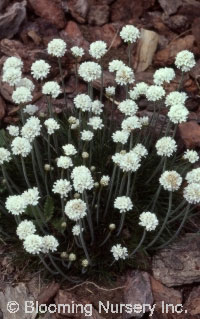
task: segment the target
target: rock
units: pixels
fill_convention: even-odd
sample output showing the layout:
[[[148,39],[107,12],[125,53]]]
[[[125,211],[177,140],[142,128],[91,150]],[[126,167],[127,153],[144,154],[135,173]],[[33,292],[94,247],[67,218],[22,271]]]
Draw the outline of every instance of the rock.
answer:
[[[135,271],[131,271],[127,276],[125,284],[124,295],[124,303],[126,304],[130,304],[133,306],[137,304],[143,305],[145,304],[152,305],[153,303],[153,298],[151,289],[150,278],[149,274],[145,272]],[[133,316],[137,318],[141,318],[144,314],[144,312],[148,312],[148,311],[147,307],[143,313],[142,309],[140,313],[138,313],[133,309],[133,313],[124,313],[123,316],[124,319],[132,318]]]
[[[130,19],[137,18],[141,17],[143,13],[144,8],[143,7],[143,1],[133,0],[132,1],[128,0],[116,0],[111,6],[111,21],[113,22],[122,21],[126,21]]]
[[[5,113],[6,106],[5,102],[1,96],[0,97],[0,120],[4,117]]]
[[[15,3],[7,9],[6,13],[0,15],[0,39],[7,38],[12,38],[19,30],[20,26],[25,19],[26,17],[26,1],[24,1],[20,3],[18,2]]]
[[[169,65],[173,63],[177,53],[183,50],[190,50],[193,48],[194,42],[195,39],[193,35],[189,35],[182,38],[180,38],[173,41],[169,43],[169,44],[165,49],[158,51],[155,57],[154,61],[155,65],[160,66],[164,66]]]
[[[195,18],[199,17],[200,4],[199,1],[193,0],[183,0],[183,4],[178,11],[178,14],[184,15],[189,19],[187,20],[191,23],[193,22]]]
[[[176,31],[176,33],[178,29],[179,30],[182,32],[188,29],[189,26],[188,19],[186,16],[182,15],[175,15],[170,17],[166,16],[163,19],[164,23],[172,30]]]
[[[86,21],[87,16],[88,12],[89,6],[88,0],[68,0],[67,3],[67,7],[71,15],[77,22],[81,23],[85,23]]]
[[[192,149],[200,146],[200,125],[196,122],[198,121],[188,121],[190,122],[183,123],[179,125],[179,129],[180,137],[187,149],[188,148],[192,148]]]
[[[60,29],[64,28],[66,24],[65,15],[61,5],[61,1],[59,0],[42,0],[44,1],[36,0],[28,0],[28,2],[34,11],[36,15],[45,19],[55,25],[56,25],[57,28]]]
[[[8,86],[10,85],[4,82],[2,82],[1,76],[0,78],[0,93],[5,100],[8,101],[12,103],[13,102],[12,99],[12,94],[13,90],[12,87]]]
[[[185,307],[190,315],[197,316],[195,315],[200,315],[200,286],[196,287],[194,287],[189,295],[189,296],[184,306],[186,306]]]
[[[180,6],[181,6],[182,2],[182,0],[175,0],[177,1],[171,0],[158,0],[159,3],[163,10],[165,14],[169,16],[170,15],[175,14]]]
[[[115,82],[115,78],[114,75],[107,71],[104,71],[103,74],[103,87],[112,86],[113,86]],[[99,91],[101,87],[101,79],[98,79],[93,82],[93,84],[94,88],[98,89]]]
[[[95,41],[98,40],[102,40],[106,42],[109,48],[112,43],[112,48],[117,48],[122,44],[122,40],[118,34],[118,32],[120,29],[122,25],[119,23],[108,23],[110,24],[106,24],[101,27],[92,27],[91,32],[92,30],[91,35],[93,36],[93,40]]]
[[[199,48],[200,48],[200,31],[199,33],[200,27],[200,17],[199,17],[195,19],[192,25],[192,34],[194,35],[195,39],[196,42]]]
[[[109,17],[110,9],[108,5],[92,5],[94,6],[90,6],[90,8],[88,16],[88,23],[91,25],[95,25],[100,26],[105,24],[108,23]]]
[[[200,68],[200,59],[196,61],[196,65],[191,69],[190,74],[196,81],[199,77],[200,79],[200,70],[199,72]]]
[[[8,5],[9,1],[10,0],[1,0],[0,5],[0,14],[2,12],[4,8]]]
[[[155,255],[154,254],[152,268],[155,279],[161,282],[165,285],[169,287],[176,286],[180,286],[184,284],[188,284],[198,282],[200,282],[200,236],[197,234],[192,234],[188,233],[182,238],[175,242],[167,248],[163,249]]]
[[[89,42],[84,38],[82,33],[77,23],[73,21],[69,21],[64,31],[65,33],[65,39],[68,45],[71,47],[76,45],[77,46],[81,46],[84,50],[88,50],[89,46]]]
[[[54,298],[58,291],[60,287],[61,286],[57,283],[53,282],[51,283],[46,287],[44,287],[40,294],[39,293],[38,300],[37,298],[39,304],[49,304],[52,299]]]
[[[146,70],[151,64],[155,53],[156,51],[159,39],[159,35],[156,32],[143,29],[141,29],[141,36],[138,42],[137,46],[136,57],[134,58],[135,62],[134,67],[135,68],[137,72],[142,72]]]

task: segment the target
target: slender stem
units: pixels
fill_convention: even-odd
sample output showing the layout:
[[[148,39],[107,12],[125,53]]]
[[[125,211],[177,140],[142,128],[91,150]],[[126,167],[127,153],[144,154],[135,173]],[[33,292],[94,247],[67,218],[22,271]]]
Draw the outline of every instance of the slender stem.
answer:
[[[129,256],[130,257],[131,257],[139,250],[143,243],[145,239],[146,235],[146,230],[144,230],[142,237],[138,245],[135,249]]]
[[[112,234],[111,230],[107,235],[103,242],[98,246],[101,247],[108,241],[111,236],[111,232]]]
[[[1,166],[2,170],[2,173],[4,178],[6,182],[7,187],[10,194],[12,195],[13,193],[12,189],[8,181],[8,180],[5,167],[3,165]]]
[[[62,83],[63,91],[64,95],[65,107],[67,107],[67,101],[66,92],[64,80],[63,70],[62,69],[61,58],[58,58],[58,62],[60,74]]]
[[[100,61],[101,69],[101,81],[100,96],[100,100],[102,103],[103,97],[103,84],[104,86],[103,81],[104,83],[103,76],[103,69],[102,64]]]
[[[115,165],[113,171],[110,184],[109,193],[107,201],[107,204],[105,210],[104,217],[104,219],[107,214],[110,202],[111,196],[112,196],[112,192],[114,184],[115,177],[117,168],[117,165]]]
[[[124,211],[121,215],[120,223],[119,228],[117,234],[117,236],[119,236],[121,232],[124,225],[126,213]]]
[[[52,270],[45,261],[42,255],[39,255],[39,257],[41,261],[45,267],[52,275],[56,275],[59,274],[59,273]]]
[[[34,150],[32,149],[31,153],[32,157],[32,162],[33,170],[35,178],[37,185],[38,188],[40,193],[42,194],[41,187],[40,185],[38,176],[36,168],[36,163],[34,154]]]
[[[92,220],[91,213],[89,206],[89,203],[86,191],[84,191],[84,198],[86,202],[87,208],[87,216],[88,224],[90,229],[91,237],[91,245],[93,244],[94,240],[94,233]]]
[[[23,172],[26,183],[29,188],[31,188],[31,184],[30,183],[27,175],[26,168],[24,160],[24,159],[21,155],[21,160]]]
[[[96,218],[97,224],[99,223],[99,217],[100,203],[101,196],[102,190],[102,185],[99,190],[97,202]]]
[[[77,283],[77,281],[73,280],[69,277],[64,274],[66,273],[63,273],[63,272],[57,265],[54,261],[54,260],[49,252],[48,256],[51,262],[54,267],[62,277],[66,279],[70,282]]]
[[[87,249],[84,239],[82,229],[82,223],[80,219],[79,223],[80,227],[80,239],[85,255],[90,265],[92,265],[92,263],[89,255]]]

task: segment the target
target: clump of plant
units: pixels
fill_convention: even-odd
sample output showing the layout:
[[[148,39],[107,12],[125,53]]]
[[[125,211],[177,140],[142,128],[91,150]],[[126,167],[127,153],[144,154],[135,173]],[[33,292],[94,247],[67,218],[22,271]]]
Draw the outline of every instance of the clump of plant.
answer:
[[[16,125],[11,125],[1,134],[3,138],[0,149],[0,163],[2,171],[2,182],[5,187],[2,195],[6,198],[0,202],[3,215],[16,221],[16,233],[27,253],[38,257],[52,275],[59,274],[69,280],[73,280],[73,275],[100,272],[101,267],[109,272],[120,265],[121,269],[135,261],[135,256],[138,251],[146,252],[163,247],[172,241],[180,232],[193,209],[193,204],[200,203],[200,168],[189,169],[200,159],[195,150],[186,150],[183,155],[178,149],[175,137],[178,124],[186,122],[189,113],[185,105],[187,94],[181,91],[182,81],[177,90],[166,95],[164,85],[171,82],[177,76],[172,68],[161,68],[154,73],[153,86],[142,82],[135,84],[134,72],[131,66],[131,51],[133,43],[140,37],[139,29],[127,24],[121,31],[120,35],[128,47],[129,66],[119,60],[110,61],[108,68],[115,76],[115,86],[104,88],[102,60],[107,51],[106,43],[102,41],[93,42],[90,46],[89,53],[94,61],[80,62],[85,50],[78,47],[70,48],[75,59],[77,88],[79,77],[88,83],[88,92],[75,95],[73,109],[67,108],[67,100],[63,75],[62,58],[67,50],[65,42],[61,39],[54,39],[48,45],[48,53],[58,60],[62,86],[54,81],[45,81],[52,67],[42,59],[32,63],[31,74],[35,81],[40,81],[42,92],[46,98],[48,108],[45,116],[39,112],[38,106],[30,104],[35,86],[32,80],[22,77],[23,63],[19,58],[11,57],[6,60],[3,67],[3,81],[13,87],[12,99],[19,106],[20,122]],[[195,65],[194,55],[188,51],[182,51],[176,56],[175,65],[182,71],[182,76]],[[137,101],[141,98],[146,98],[146,103],[154,104],[154,110],[151,117],[140,117]],[[60,94],[64,95],[66,108],[60,116],[55,113],[54,101]],[[117,86],[123,87],[126,93],[126,100],[116,101],[115,93]],[[159,115],[163,108],[168,108],[168,113],[162,127],[158,126],[159,122]],[[99,96],[93,88],[93,82],[101,78],[101,88]],[[115,108],[121,115],[119,121],[114,120]],[[103,107],[106,100],[111,104],[109,108]]]

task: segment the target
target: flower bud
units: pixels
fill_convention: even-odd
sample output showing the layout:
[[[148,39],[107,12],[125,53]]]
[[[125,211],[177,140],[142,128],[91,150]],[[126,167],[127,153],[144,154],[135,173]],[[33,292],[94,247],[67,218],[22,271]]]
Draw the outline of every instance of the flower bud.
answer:
[[[89,157],[89,153],[87,152],[83,152],[82,154],[82,158],[85,159],[87,159]]]
[[[116,225],[114,224],[110,224],[109,227],[110,231],[112,231],[116,229]]]
[[[66,252],[62,252],[60,255],[62,259],[68,259],[68,254]]]
[[[45,172],[46,171],[50,171],[51,170],[51,166],[49,164],[45,164],[44,167]]]
[[[68,257],[69,261],[75,261],[77,258],[75,254],[74,253],[70,253],[69,255],[69,259]]]
[[[96,168],[95,166],[91,166],[90,170],[93,172],[97,169]]]
[[[80,194],[79,193],[75,193],[74,196],[75,199],[79,199],[80,198]]]
[[[86,268],[89,264],[88,260],[86,259],[84,259],[84,261],[83,259],[81,263],[84,268]]]

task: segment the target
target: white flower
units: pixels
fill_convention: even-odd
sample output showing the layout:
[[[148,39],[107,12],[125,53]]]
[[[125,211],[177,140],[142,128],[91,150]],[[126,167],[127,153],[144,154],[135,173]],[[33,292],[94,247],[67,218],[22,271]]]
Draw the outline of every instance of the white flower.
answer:
[[[133,70],[129,67],[127,66],[123,66],[116,72],[116,76],[115,80],[117,83],[117,84],[121,85],[125,85],[133,83],[135,81],[134,74]]]
[[[132,25],[127,25],[123,27],[120,33],[120,36],[124,41],[125,42],[133,43],[137,41],[136,40],[140,38],[140,32],[137,28]]]
[[[74,236],[79,236],[82,229],[82,233],[84,229],[83,228],[81,229],[79,225],[75,225],[74,227],[73,225],[72,232]]]
[[[36,255],[40,253],[42,249],[43,241],[41,236],[33,234],[29,234],[25,239],[23,244],[24,248],[27,252],[31,254]]]
[[[154,77],[154,83],[157,85],[162,85],[164,82],[169,83],[175,78],[175,73],[173,69],[172,68],[164,67],[165,68],[161,68],[157,70],[154,74],[153,79]]]
[[[35,114],[39,109],[36,105],[29,104],[27,105],[26,106],[23,110],[23,112],[29,114],[27,115],[31,115],[31,116]]]
[[[37,117],[33,116],[29,118],[24,125],[21,130],[21,136],[27,139],[31,142],[35,139],[35,137],[39,136],[41,132],[41,127],[40,121]]]
[[[6,82],[7,83],[11,86],[15,86],[21,79],[22,74],[21,69],[17,68],[8,68],[3,74],[2,78],[2,82]]]
[[[39,202],[40,196],[39,197],[39,192],[37,187],[33,187],[32,189],[28,189],[28,190],[23,192],[22,195],[21,195],[25,202],[27,206],[29,205],[33,206],[37,206]]]
[[[95,117],[91,117],[88,122],[88,124],[90,127],[91,125],[94,130],[101,129],[104,127],[104,123],[103,125],[102,120],[100,117],[94,116]]]
[[[113,162],[119,166],[123,171],[124,172],[136,172],[141,165],[140,159],[141,161],[141,156],[138,156],[135,152],[131,151],[125,154],[117,153],[113,156],[112,155]]]
[[[42,243],[41,250],[42,248],[42,253],[43,253],[47,254],[45,253],[53,252],[57,251],[57,248],[59,245],[58,241],[54,236],[50,235],[44,235],[46,236],[42,237]]]
[[[148,154],[148,152],[145,146],[140,143],[139,143],[129,152],[134,152],[136,154],[140,157],[146,157]]]
[[[70,253],[69,256],[69,261],[71,261],[71,262],[76,260],[76,255],[74,253]]]
[[[20,240],[25,240],[27,236],[28,236],[35,233],[36,232],[36,228],[32,221],[25,220],[21,222],[20,223],[17,228],[16,232]]]
[[[69,167],[73,166],[73,164],[71,158],[67,156],[60,156],[57,161],[57,166],[63,169],[68,169]]]
[[[123,260],[127,258],[128,256],[128,251],[126,247],[122,247],[121,244],[119,244],[112,246],[111,251],[111,253],[112,253],[115,260],[123,259]]]
[[[116,90],[114,86],[108,86],[105,90],[106,92],[106,96],[107,94],[110,98],[110,96],[114,96],[115,94],[115,90]]]
[[[125,66],[124,62],[120,60],[111,60],[113,61],[109,62],[109,66],[108,69],[109,67],[109,72],[115,72],[119,70],[120,68]]]
[[[16,57],[9,57],[9,59],[8,57],[4,63],[3,67],[3,71],[4,73],[7,69],[12,68],[17,68],[21,69],[23,67],[23,63],[21,59]]]
[[[71,177],[73,181],[73,185],[76,192],[77,191],[78,193],[82,193],[86,190],[89,190],[93,188],[94,184],[94,183],[90,170],[85,166],[81,165],[74,168],[72,172]]]
[[[130,198],[126,196],[119,196],[121,197],[117,197],[114,202],[114,208],[115,208],[119,209],[120,213],[122,213],[132,210],[133,206],[133,204]]]
[[[66,51],[66,43],[61,39],[54,39],[48,43],[48,49],[47,47],[48,54],[53,55],[51,56],[59,57],[57,58],[63,57]]]
[[[88,130],[85,130],[81,132],[81,139],[84,141],[91,141],[94,135],[93,132],[92,132]]]
[[[20,156],[25,157],[31,152],[32,148],[32,147],[30,143],[26,138],[20,137],[18,136],[12,141],[11,146],[12,151],[14,155],[22,155]]]
[[[65,154],[65,155],[70,156],[77,154],[77,150],[75,148],[72,144],[67,144],[62,147]]]
[[[61,197],[62,198],[67,197],[69,192],[72,190],[72,187],[69,181],[65,179],[60,179],[54,182],[52,191],[55,193],[59,194]]]
[[[193,68],[194,67],[196,63],[195,61],[194,54],[191,52],[187,50],[183,50],[176,55],[175,64],[177,68],[181,69],[182,72],[186,72]]]
[[[16,215],[20,215],[26,211],[27,205],[24,199],[21,195],[11,195],[13,196],[9,196],[6,200],[5,206],[6,208],[11,214]]]
[[[144,116],[140,118],[141,125],[144,126],[148,126],[149,122],[149,117],[148,116]]]
[[[81,264],[84,268],[88,267],[89,263],[87,259],[83,259],[81,263]]]
[[[161,176],[159,180],[160,184],[162,185],[165,190],[170,191],[175,191],[179,189],[181,185],[182,181],[182,177],[175,171],[165,171]]]
[[[79,75],[83,78],[83,80],[87,82],[91,82],[100,78],[101,76],[101,71],[102,73],[101,67],[98,63],[94,62],[83,62],[80,66],[78,71]]]
[[[19,127],[17,126],[11,125],[10,124],[7,128],[8,131],[11,136],[15,137],[19,135]]]
[[[184,192],[183,195],[187,202],[191,204],[199,204],[200,202],[200,187],[199,183],[196,183],[194,182],[190,184],[184,188]]]
[[[194,169],[193,169],[189,172],[187,173],[186,178],[187,182],[190,183],[200,183],[200,169],[199,167]]]
[[[163,98],[165,95],[165,90],[160,86],[154,85],[150,85],[152,86],[149,86],[146,92],[146,96],[147,100],[152,101],[154,102],[159,100]]]
[[[84,55],[84,51],[83,48],[76,46],[75,46],[71,48],[71,51],[74,57],[77,58],[82,57]]]
[[[104,41],[98,40],[100,41],[96,41],[90,44],[89,53],[93,58],[98,59],[102,58],[106,53],[107,51],[107,45]]]
[[[131,99],[136,100],[142,95],[146,95],[146,92],[149,86],[144,82],[140,82],[138,83],[137,83],[133,90],[131,90],[129,91],[129,95]]]
[[[199,160],[199,156],[197,152],[193,150],[186,150],[184,154],[183,159],[187,160],[191,163],[193,164]]]
[[[110,179],[110,177],[106,175],[103,175],[101,178],[100,182],[101,186],[108,186]]]
[[[118,105],[118,109],[124,114],[127,116],[134,116],[138,110],[138,108],[137,104],[133,101],[129,99],[127,99],[125,100]]]
[[[20,80],[20,81],[16,83],[16,87],[22,87],[22,86],[27,88],[32,92],[35,88],[35,86],[31,80],[25,77],[21,79]]]
[[[164,137],[160,139],[159,139],[156,144],[155,146],[157,150],[157,154],[161,156],[163,156],[170,157],[177,149],[177,145],[174,139],[170,137]]]
[[[96,100],[92,102],[92,106],[91,110],[93,114],[94,113],[95,115],[99,115],[104,111],[102,110],[104,106],[99,100]]]
[[[144,213],[140,214],[139,219],[140,220],[139,225],[143,226],[146,230],[147,231],[151,231],[155,230],[159,223],[157,218],[155,214],[150,212],[142,212]]]
[[[50,119],[45,120],[44,124],[46,127],[49,135],[53,134],[54,132],[60,128],[60,124],[59,124],[52,118],[48,118]]]
[[[50,71],[50,65],[43,60],[38,60],[34,62],[31,67],[31,73],[34,79],[35,78],[37,80],[41,79],[42,81],[45,77],[46,78]]]
[[[78,94],[74,99],[74,103],[76,108],[79,109],[84,112],[89,111],[91,110],[92,104],[91,98],[86,94]]]
[[[0,147],[0,165],[4,165],[3,164],[10,161],[11,159],[11,155],[9,151],[5,148],[4,147]]]
[[[57,98],[60,93],[61,93],[61,89],[58,83],[54,81],[48,81],[50,82],[46,82],[43,86],[42,89],[42,93],[46,95],[50,95],[53,98]]]
[[[170,107],[176,105],[184,105],[184,104],[188,97],[186,93],[185,92],[181,92],[176,91],[169,93],[166,97],[165,101],[165,105],[168,107]]]
[[[188,115],[189,117],[189,112],[187,108],[185,106],[181,105],[173,105],[170,109],[168,113],[168,116],[171,122],[175,124],[179,124],[187,121]]]
[[[87,207],[84,201],[80,199],[75,199],[68,201],[65,207],[65,213],[68,217],[70,220],[77,221],[86,216],[86,213]]]
[[[32,95],[30,90],[24,87],[18,87],[14,92],[13,90],[12,99],[16,104],[26,103],[31,101],[32,99]]]
[[[112,138],[115,143],[117,143],[126,144],[128,140],[129,136],[129,133],[125,131],[121,131],[120,130],[116,131],[116,132],[112,134]]]
[[[121,126],[124,131],[130,132],[136,129],[141,129],[142,126],[140,120],[137,116],[131,116],[123,120]]]

